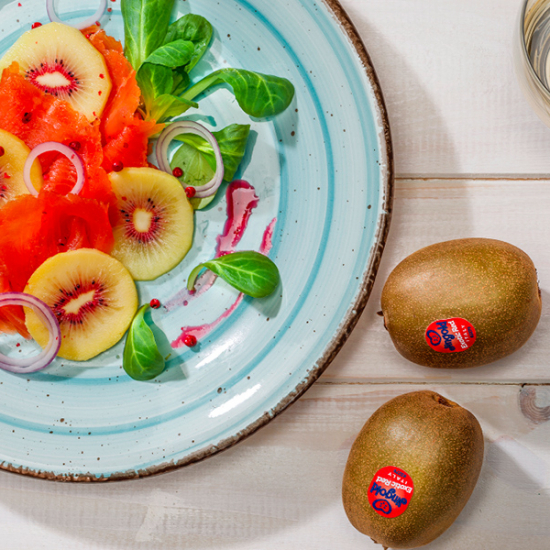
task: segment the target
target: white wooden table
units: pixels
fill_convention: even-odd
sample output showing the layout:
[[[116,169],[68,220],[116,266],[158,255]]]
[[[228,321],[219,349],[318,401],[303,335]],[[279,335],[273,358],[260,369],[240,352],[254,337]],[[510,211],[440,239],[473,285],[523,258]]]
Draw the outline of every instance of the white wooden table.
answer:
[[[138,549],[341,550],[381,548],[353,529],[344,513],[340,498],[342,473],[352,441],[368,417],[390,397],[420,388],[432,388],[470,409],[480,421],[486,437],[485,461],[478,486],[460,517],[444,535],[426,548],[446,550],[549,550],[550,544],[550,132],[529,109],[516,83],[511,60],[512,33],[521,0],[341,0],[365,41],[381,82],[391,120],[397,173],[395,204],[390,236],[370,302],[351,338],[321,379],[291,408],[246,441],[206,461],[169,474],[130,482],[91,485],[57,484],[0,472],[0,549],[5,550],[107,550]],[[543,316],[534,337],[517,354],[492,365],[467,371],[437,371],[410,364],[396,353],[377,313],[382,285],[396,263],[420,247],[443,240],[471,236],[499,238],[519,246],[531,256],[538,268],[543,297]]]

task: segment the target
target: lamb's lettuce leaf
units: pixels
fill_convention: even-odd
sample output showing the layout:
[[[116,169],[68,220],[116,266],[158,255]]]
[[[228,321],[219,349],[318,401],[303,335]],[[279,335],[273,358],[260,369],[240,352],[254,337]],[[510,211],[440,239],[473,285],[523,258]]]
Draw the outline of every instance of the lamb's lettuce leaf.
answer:
[[[175,0],[121,0],[121,9],[124,21],[125,37],[125,55],[137,72],[137,80],[142,92],[143,107],[148,119],[153,119],[159,122],[181,115],[191,107],[198,107],[196,103],[180,96],[189,87],[190,81],[189,72],[201,58],[209,44],[213,33],[211,24],[201,16],[188,14],[182,17],[170,25],[170,18]]]
[[[155,98],[149,112],[150,118],[157,121],[163,121],[169,118],[177,117],[192,107],[197,108],[198,104],[180,97],[169,94],[164,94]]]
[[[203,263],[195,267],[189,275],[187,287],[190,291],[194,289],[195,282],[200,272],[205,268],[210,270],[239,291],[252,297],[259,298],[268,296],[274,292],[280,283],[280,273],[274,262],[264,255],[255,251],[240,251],[230,253]]]
[[[224,164],[224,179],[229,182],[233,179],[245,153],[246,146],[250,131],[250,125],[231,124],[223,129],[213,133],[220,148]],[[175,138],[191,146],[200,152],[208,161],[211,167],[215,170],[215,157],[214,152],[210,144],[205,140],[199,136],[192,134],[184,134]]]
[[[142,98],[148,118],[161,122],[168,118],[178,116],[192,107],[198,107],[197,102],[189,101],[177,95],[174,95],[174,90],[181,86],[183,77],[166,66],[144,63],[137,73],[137,80],[142,93]]]
[[[203,17],[195,14],[186,14],[173,23],[169,28],[165,38],[165,44],[176,40],[191,41],[194,46],[194,51],[192,57],[186,66],[187,72],[191,71],[201,58],[206,51],[211,41],[213,33],[212,25]]]
[[[123,353],[123,368],[129,376],[136,380],[144,381],[153,379],[164,371],[165,365],[165,361],[158,348],[153,332],[145,320],[144,315],[149,308],[149,304],[145,304],[139,309],[134,318],[129,329]]]
[[[226,83],[232,88],[238,103],[244,112],[254,117],[268,117],[280,113],[288,107],[294,96],[294,88],[291,82],[286,79],[271,75],[267,75],[246,70],[229,68],[224,68],[216,71],[207,76],[186,91],[183,95],[184,99],[193,100],[207,89],[222,83]]]
[[[144,63],[137,72],[137,81],[140,88],[145,105],[148,111],[152,106],[154,99],[164,94],[170,93],[174,87],[174,82],[172,70],[166,66]]]
[[[170,25],[170,18],[175,0],[121,0],[121,9],[124,21],[125,37],[125,54],[137,73],[138,83],[142,92],[144,109],[148,118],[161,122],[180,115],[191,107],[196,107],[195,98],[210,88],[225,84],[231,88],[241,108],[252,117],[268,117],[278,114],[288,107],[294,96],[294,86],[286,79],[245,70],[226,68],[215,71],[192,86],[189,74],[204,54],[211,42],[213,31],[211,24],[202,16],[191,14],[184,15]]]
[[[182,40],[176,40],[160,47],[147,57],[144,63],[148,63],[165,66],[172,69],[185,66],[187,65],[193,56],[195,50],[193,42]]]
[[[124,22],[125,40],[125,55],[133,67],[137,71],[145,60],[157,49],[162,46],[170,24],[170,19],[175,0],[156,0],[152,2],[148,0],[121,0],[121,10]]]
[[[209,143],[201,137],[191,134],[183,134],[175,139],[182,141],[182,145],[176,150],[171,162],[171,168],[180,167],[183,171],[181,181],[194,186],[201,186],[211,180],[215,172],[216,164],[214,153]],[[219,145],[224,165],[224,181],[232,181],[246,151],[246,146],[250,131],[250,125],[233,124],[213,134]],[[214,196],[201,199],[197,198],[190,199],[194,209],[201,209],[207,206],[213,200]]]
[[[178,96],[182,94],[190,85],[190,78],[187,72],[184,67],[180,67],[173,70],[172,73],[174,85],[173,87],[172,94]]]

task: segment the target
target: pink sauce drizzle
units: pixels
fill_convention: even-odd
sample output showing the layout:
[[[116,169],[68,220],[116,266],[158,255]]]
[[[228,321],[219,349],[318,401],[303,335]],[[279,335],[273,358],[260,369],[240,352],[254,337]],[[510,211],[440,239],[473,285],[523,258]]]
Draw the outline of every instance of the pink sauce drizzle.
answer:
[[[253,210],[258,204],[259,200],[255,193],[254,187],[244,180],[236,180],[229,185],[226,193],[227,205],[227,220],[222,234],[217,237],[216,258],[232,252],[240,241],[247,227],[250,216]],[[239,294],[235,301],[225,312],[212,322],[204,325],[182,327],[180,336],[171,343],[172,347],[177,348],[185,346],[184,340],[189,335],[193,335],[199,340],[207,335],[224,320],[234,312],[243,299],[243,294]],[[168,310],[180,305],[186,305],[208,290],[216,280],[216,276],[211,271],[207,271],[198,278],[195,287],[195,292],[191,293],[186,289],[182,290],[165,304]],[[263,254],[268,254],[272,247],[272,241],[276,218],[274,218],[264,232],[259,252]]]
[[[198,342],[207,335],[217,326],[234,312],[243,299],[243,294],[240,293],[234,303],[220,316],[214,321],[210,323],[198,326],[188,326],[180,328],[182,331],[180,336],[170,345],[175,348],[180,348],[185,346],[184,340],[188,335],[192,335],[196,337]]]
[[[227,203],[227,218],[223,233],[217,237],[216,258],[234,251],[235,247],[240,241],[248,224],[249,219],[253,209],[258,205],[260,199],[256,196],[254,187],[244,180],[236,180],[229,185],[226,195]]]
[[[226,192],[227,212],[227,218],[223,233],[216,237],[217,244],[215,258],[234,251],[234,247],[239,243],[246,229],[252,211],[258,204],[259,200],[252,185],[243,180],[236,180],[229,184]],[[195,286],[195,292],[191,293],[186,289],[181,290],[164,305],[169,311],[180,305],[186,306],[209,289],[216,280],[216,276],[211,271],[205,271],[197,280]]]

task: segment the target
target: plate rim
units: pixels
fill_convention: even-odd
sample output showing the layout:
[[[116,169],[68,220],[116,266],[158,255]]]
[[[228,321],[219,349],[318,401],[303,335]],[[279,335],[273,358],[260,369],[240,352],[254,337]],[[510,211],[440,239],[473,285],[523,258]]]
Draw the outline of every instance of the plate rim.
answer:
[[[384,168],[382,172],[380,190],[383,194],[370,261],[358,288],[356,300],[350,306],[338,329],[316,362],[316,366],[309,372],[309,376],[305,379],[271,409],[235,434],[213,445],[192,453],[177,461],[166,462],[140,470],[130,470],[113,473],[108,476],[91,474],[61,474],[24,467],[16,467],[4,462],[0,464],[0,470],[51,481],[84,483],[88,482],[112,482],[143,478],[170,472],[203,460],[230,448],[247,438],[266,425],[299,399],[318,379],[333,361],[351,334],[367,304],[374,284],[388,236],[391,221],[395,183],[395,174],[392,141],[388,113],[379,80],[367,49],[356,27],[343,7],[338,0],[322,0],[350,41],[362,64],[371,86],[377,110],[378,122],[381,126],[381,141],[384,145],[385,161]]]

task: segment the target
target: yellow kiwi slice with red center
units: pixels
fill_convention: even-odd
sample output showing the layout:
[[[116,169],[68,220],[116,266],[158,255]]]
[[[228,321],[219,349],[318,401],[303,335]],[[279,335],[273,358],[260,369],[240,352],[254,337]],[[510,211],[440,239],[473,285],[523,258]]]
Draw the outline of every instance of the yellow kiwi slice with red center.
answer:
[[[110,94],[112,84],[104,58],[84,36],[78,29],[60,23],[52,22],[26,32],[17,40],[0,61],[0,71],[11,65],[14,61],[18,63],[21,73],[37,87],[47,93],[69,102],[75,110],[79,111],[91,121],[100,117]]]
[[[88,360],[111,347],[119,341],[128,328],[137,310],[138,302],[137,292],[133,279],[121,263],[103,252],[93,249],[80,249],[58,254],[45,261],[31,276],[24,291],[44,301],[53,311],[60,325],[62,341],[58,355],[63,358],[78,361]],[[48,341],[48,332],[32,310],[26,309],[26,325],[32,337],[42,346]]]
[[[123,263],[135,280],[149,280],[154,279],[175,267],[186,255],[192,244],[194,225],[194,211],[179,181],[171,174],[152,168],[127,168],[109,175],[118,202],[118,218],[113,230],[115,242],[111,255]]]
[[[18,195],[29,193],[24,181],[23,174],[23,170],[25,162],[30,152],[30,150],[24,142],[14,135],[4,130],[0,130],[0,207],[7,201]],[[41,167],[38,160],[35,160],[32,166],[30,175],[32,183],[37,190],[41,188],[43,183]]]

